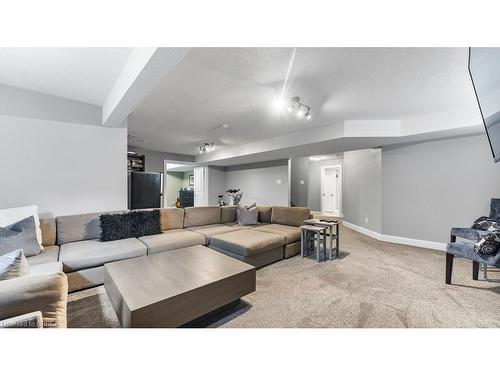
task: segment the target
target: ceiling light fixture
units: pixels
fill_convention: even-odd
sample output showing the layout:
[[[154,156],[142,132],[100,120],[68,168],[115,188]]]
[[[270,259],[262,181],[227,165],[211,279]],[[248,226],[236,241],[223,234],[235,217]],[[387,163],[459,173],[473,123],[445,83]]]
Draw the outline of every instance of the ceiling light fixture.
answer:
[[[280,96],[275,101],[274,105],[277,110],[282,111],[286,107],[289,113],[295,112],[298,118],[305,118],[308,120],[312,119],[311,112],[311,107],[305,104],[300,101],[300,97],[293,97],[287,100]]]
[[[199,151],[200,155],[202,153],[210,152],[215,150],[215,146],[214,143],[203,143],[203,144],[199,146]]]

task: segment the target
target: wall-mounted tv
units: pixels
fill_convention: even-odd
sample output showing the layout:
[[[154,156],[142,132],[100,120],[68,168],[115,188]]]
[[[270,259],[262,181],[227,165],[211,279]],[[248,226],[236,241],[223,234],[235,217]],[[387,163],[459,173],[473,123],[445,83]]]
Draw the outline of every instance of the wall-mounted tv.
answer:
[[[500,48],[469,48],[469,60],[468,67],[486,131],[493,156],[496,163],[500,160]]]

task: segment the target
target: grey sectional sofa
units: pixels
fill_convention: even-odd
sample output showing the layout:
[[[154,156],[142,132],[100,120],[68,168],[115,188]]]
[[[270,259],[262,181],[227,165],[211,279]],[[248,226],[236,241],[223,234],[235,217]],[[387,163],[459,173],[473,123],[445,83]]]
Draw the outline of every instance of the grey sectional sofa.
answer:
[[[44,252],[28,259],[28,264],[51,268],[54,262],[60,262],[68,280],[69,292],[75,291],[103,284],[105,263],[197,245],[205,245],[226,254],[260,267],[273,262],[296,255],[300,252],[300,231],[298,227],[306,219],[310,217],[310,209],[272,206],[259,206],[259,224],[243,227],[236,224],[236,207],[227,207],[211,206],[209,207],[193,207],[184,209],[172,208],[160,209],[162,234],[105,242],[100,242],[100,213],[64,216],[53,219],[42,219],[41,224]]]

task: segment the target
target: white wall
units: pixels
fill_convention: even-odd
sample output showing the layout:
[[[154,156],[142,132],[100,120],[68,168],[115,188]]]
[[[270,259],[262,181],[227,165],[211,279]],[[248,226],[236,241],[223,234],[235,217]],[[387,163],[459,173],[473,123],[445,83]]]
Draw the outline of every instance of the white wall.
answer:
[[[345,152],[343,162],[343,203],[342,207],[345,221],[355,225],[363,227],[381,234],[382,226],[382,188],[381,149],[367,149],[364,150]]]
[[[0,84],[0,114],[4,115],[24,117],[47,120],[60,121],[70,124],[78,124],[101,125],[102,113],[101,107],[68,99],[40,93],[34,91],[22,89]]]
[[[45,216],[125,209],[127,205],[126,161],[127,141],[127,129],[75,124],[48,120],[42,120],[0,115],[0,177],[0,208],[6,208],[33,204],[38,206],[41,214]]]
[[[288,162],[286,161],[279,161],[236,166],[232,167],[226,167],[225,172],[225,190],[230,189],[240,189],[243,193],[242,203],[254,203],[265,205],[274,205],[289,206]],[[276,183],[279,179],[281,184]]]

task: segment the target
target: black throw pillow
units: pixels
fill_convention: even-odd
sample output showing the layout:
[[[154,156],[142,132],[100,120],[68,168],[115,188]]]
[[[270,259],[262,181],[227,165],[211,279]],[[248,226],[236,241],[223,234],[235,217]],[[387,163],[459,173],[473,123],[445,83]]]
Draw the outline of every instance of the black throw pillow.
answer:
[[[101,234],[100,240],[104,242],[117,240],[134,237],[139,237],[148,235],[161,234],[160,217],[160,210],[151,210],[149,211],[133,211],[121,214],[104,214],[100,216]]]

